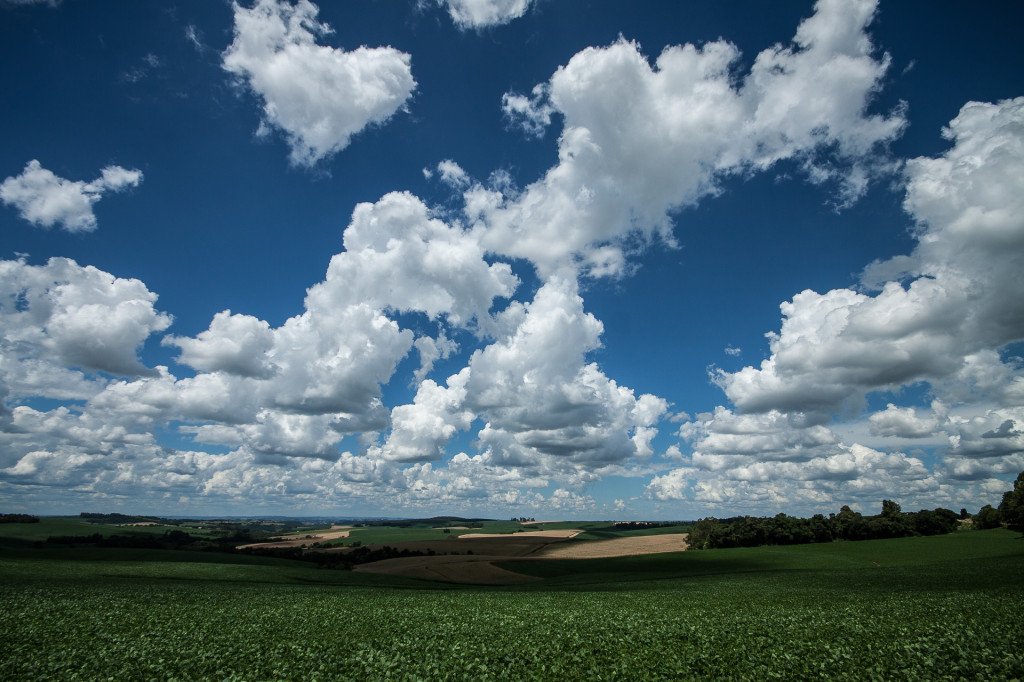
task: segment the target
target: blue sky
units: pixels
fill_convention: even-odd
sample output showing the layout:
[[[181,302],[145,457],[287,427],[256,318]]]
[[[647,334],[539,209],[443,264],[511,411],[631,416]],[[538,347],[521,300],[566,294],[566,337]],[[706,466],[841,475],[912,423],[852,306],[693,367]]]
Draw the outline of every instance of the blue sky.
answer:
[[[40,2],[2,1],[0,195],[0,506],[46,513],[100,508],[167,514],[465,514],[592,518],[691,518],[712,514],[828,511],[846,503],[870,511],[885,497],[916,506],[976,507],[995,501],[1024,464],[1024,376],[1021,372],[1024,118],[1020,8],[1010,3],[861,2],[781,3],[636,3],[505,0],[390,2]]]

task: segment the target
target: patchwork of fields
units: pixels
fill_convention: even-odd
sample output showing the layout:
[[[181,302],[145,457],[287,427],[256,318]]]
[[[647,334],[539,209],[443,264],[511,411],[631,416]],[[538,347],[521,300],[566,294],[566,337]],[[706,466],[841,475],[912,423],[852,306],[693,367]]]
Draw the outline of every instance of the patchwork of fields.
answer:
[[[110,678],[119,679],[624,679],[782,678],[1017,679],[1023,678],[1024,542],[1018,533],[995,529],[926,538],[678,553],[588,560],[507,560],[498,566],[535,579],[512,587],[471,587],[353,571],[317,569],[299,562],[236,555],[170,551],[6,548],[0,552],[0,632],[6,633],[0,655],[0,679]]]

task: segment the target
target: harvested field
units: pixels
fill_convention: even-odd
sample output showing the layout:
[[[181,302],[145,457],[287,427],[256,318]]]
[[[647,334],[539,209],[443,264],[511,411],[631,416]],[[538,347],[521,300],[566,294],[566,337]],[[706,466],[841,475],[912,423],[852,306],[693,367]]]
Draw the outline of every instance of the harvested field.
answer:
[[[430,549],[439,554],[434,556],[395,558],[357,566],[354,570],[435,581],[488,585],[516,584],[533,580],[533,578],[493,565],[493,562],[512,559],[583,559],[628,556],[683,551],[686,547],[684,534],[627,537],[603,540],[564,542],[582,531],[576,530],[558,530],[504,534],[467,534],[453,540],[394,543],[394,548],[424,551]],[[455,554],[444,555],[447,551]]]
[[[254,548],[258,549],[267,548],[281,548],[300,547],[304,545],[349,537],[351,526],[332,526],[329,530],[312,532],[299,535],[291,535],[273,539],[265,542],[253,543],[238,546],[236,549]]]
[[[508,559],[508,556],[433,556],[431,557],[414,557],[390,559],[356,566],[353,570],[386,575],[390,575],[446,582],[487,585],[505,585],[536,581],[538,578],[517,573],[495,566],[492,562]]]
[[[687,534],[665,534],[659,535],[637,536],[559,544],[541,549],[533,556],[545,559],[585,559],[640,555],[684,551],[686,547]]]
[[[584,531],[577,529],[566,529],[564,530],[551,530],[529,531],[519,532],[508,534],[492,533],[494,534],[482,533],[470,533],[459,535],[460,539],[508,538],[537,538],[566,539],[572,538]]]

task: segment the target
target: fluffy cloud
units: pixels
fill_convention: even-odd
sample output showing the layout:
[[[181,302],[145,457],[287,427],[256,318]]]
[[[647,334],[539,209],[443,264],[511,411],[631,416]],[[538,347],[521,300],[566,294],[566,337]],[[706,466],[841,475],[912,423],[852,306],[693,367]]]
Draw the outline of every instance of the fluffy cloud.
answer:
[[[495,298],[511,296],[519,282],[506,263],[486,263],[483,249],[472,234],[432,216],[422,201],[407,192],[384,195],[377,203],[361,203],[354,210],[351,221],[344,234],[345,251],[333,257],[324,282],[310,289],[307,304],[326,309],[361,302],[375,307],[407,312],[422,312],[432,318],[444,317],[450,323],[461,326],[476,323],[486,328],[490,325],[489,311]]]
[[[266,322],[247,315],[234,315],[229,311],[223,311],[215,315],[208,330],[201,333],[195,338],[165,337],[162,343],[179,347],[181,351],[178,361],[196,369],[211,372],[221,371],[230,374],[253,377],[267,377],[275,371],[269,361],[268,353],[273,346],[273,334]]]
[[[286,0],[259,0],[250,10],[234,3],[235,39],[223,54],[223,67],[248,85],[263,101],[263,129],[274,127],[283,131],[291,148],[292,163],[309,166],[347,147],[352,136],[372,124],[383,124],[408,101],[416,85],[412,75],[409,55],[390,47],[362,47],[349,51],[316,44],[316,39],[332,32],[328,25],[317,21],[318,8],[308,0],[299,0],[294,6]]]
[[[515,93],[508,92],[503,95],[502,102],[502,109],[507,120],[513,125],[519,127],[529,136],[540,137],[551,123],[551,117],[556,111],[555,107],[550,104],[545,83],[534,87],[529,97]]]
[[[495,342],[473,353],[466,368],[449,378],[444,388],[428,380],[421,385],[413,404],[392,410],[392,432],[381,453],[391,459],[437,459],[446,443],[456,431],[466,429],[475,414],[486,423],[478,435],[483,459],[491,466],[522,469],[535,475],[558,476],[566,480],[594,470],[651,454],[650,442],[668,406],[664,400],[648,394],[638,397],[603,374],[596,364],[586,362],[586,355],[600,346],[601,322],[584,310],[575,279],[554,277],[542,286],[530,304],[512,306],[498,319],[496,329],[506,329]]]
[[[529,99],[512,93],[504,98],[504,110],[535,133],[557,111],[565,121],[559,141],[559,162],[543,178],[481,215],[486,228],[483,241],[490,251],[531,259],[545,276],[572,261],[596,275],[621,273],[624,266],[621,241],[636,234],[672,241],[671,213],[718,191],[717,181],[725,175],[763,170],[782,160],[793,159],[804,165],[813,181],[837,179],[847,200],[861,193],[871,170],[867,155],[899,135],[905,123],[900,111],[884,117],[865,112],[888,67],[888,57],[877,58],[865,31],[875,12],[874,1],[821,0],[814,15],[799,26],[792,47],[777,46],[759,53],[745,79],[736,80],[737,48],[725,41],[665,48],[652,67],[635,43],[621,40],[605,48],[589,48],[577,54]]]
[[[936,158],[918,158],[906,163],[906,210],[917,222],[917,246],[911,254],[868,266],[861,281],[865,290],[839,289],[822,294],[807,290],[782,305],[783,320],[780,332],[768,334],[772,354],[757,367],[746,367],[737,372],[714,371],[713,378],[743,415],[721,408],[682,426],[681,433],[694,447],[686,465],[652,481],[648,491],[651,498],[767,508],[798,504],[838,503],[894,495],[954,505],[992,492],[1024,464],[1024,378],[1016,361],[1001,358],[999,350],[1024,336],[1024,177],[1024,98],[995,104],[967,103],[943,133],[953,146]],[[938,448],[943,458],[932,473],[915,457],[844,443],[824,424],[845,410],[859,411],[868,393],[897,390],[923,380],[936,398],[930,411],[890,403],[863,423],[842,428],[849,437],[870,437],[880,444],[916,442]]]
[[[82,267],[70,259],[52,258],[45,265],[33,266],[22,260],[0,262],[0,355],[5,381],[13,396],[44,396],[58,398],[82,398],[99,390],[82,372],[104,372],[123,375],[136,375],[150,373],[137,359],[137,349],[149,335],[167,328],[172,319],[154,308],[157,297],[139,280],[118,278],[90,266]]]
[[[855,444],[839,446],[834,454],[815,458],[802,463],[783,461],[742,464],[719,470],[708,470],[696,462],[653,478],[647,489],[647,496],[662,502],[688,502],[701,510],[762,513],[781,509],[818,512],[846,504],[865,510],[874,509],[881,499],[898,492],[906,504],[934,505],[938,501],[956,499],[957,491],[941,484],[920,459],[900,453],[886,453]]]
[[[952,446],[951,453],[955,456],[976,459],[1002,458],[1013,455],[1018,459],[1024,454],[1024,408],[1018,408],[990,410],[980,415],[969,418],[954,418],[953,434],[949,438]]]
[[[414,382],[421,383],[432,370],[435,362],[439,359],[447,359],[454,352],[458,350],[458,345],[453,341],[447,338],[442,331],[436,339],[428,336],[422,336],[413,343],[420,355],[420,367],[414,374]]]
[[[141,171],[125,169],[119,166],[109,166],[102,169],[100,177],[90,182],[67,180],[42,167],[38,160],[30,160],[20,175],[6,178],[0,186],[0,200],[18,210],[22,218],[40,227],[49,228],[56,226],[69,232],[89,232],[97,229],[97,220],[92,207],[108,192],[117,192],[129,187],[138,186],[143,177]]]
[[[170,337],[165,342],[183,349],[179,361],[207,373],[234,375],[239,380],[218,385],[239,393],[238,405],[255,404],[265,409],[255,422],[255,410],[242,420],[253,422],[253,429],[202,427],[195,434],[209,442],[248,446],[254,453],[273,451],[299,457],[299,451],[322,457],[332,445],[320,435],[327,426],[337,433],[374,432],[388,426],[388,412],[380,403],[381,385],[387,383],[414,343],[419,350],[422,364],[415,377],[422,380],[437,358],[445,357],[456,348],[442,331],[436,338],[422,337],[414,341],[412,331],[402,328],[384,311],[417,312],[453,325],[490,329],[495,325],[489,312],[495,297],[511,296],[518,282],[506,263],[487,264],[482,249],[465,230],[432,217],[425,204],[408,193],[390,193],[375,203],[358,205],[344,234],[345,251],[332,257],[325,280],[308,289],[304,311],[275,329],[255,318],[225,311],[214,317],[209,329],[194,338]],[[302,430],[301,447],[293,453],[283,446],[267,446],[279,440],[260,440],[270,425],[286,423],[275,413],[288,413],[323,418],[290,423],[288,428]],[[405,460],[432,457],[430,448],[418,455],[410,454],[423,440],[413,436],[389,458]],[[401,429],[417,422],[408,412],[419,409],[415,404],[395,413]],[[186,413],[195,419],[195,409]]]
[[[270,356],[280,369],[278,373],[263,385],[267,400],[279,409],[313,415],[339,412],[367,416],[378,409],[381,384],[389,380],[399,362],[413,346],[413,334],[366,304],[356,304],[337,310],[327,309],[311,306],[302,315],[291,318],[275,332],[275,349]]]
[[[839,443],[835,434],[826,427],[808,422],[804,414],[773,412],[763,414],[740,415],[720,406],[713,414],[698,415],[696,419],[681,425],[680,435],[693,444],[693,459],[710,469],[719,469],[736,465],[737,461],[744,463],[767,460],[778,461],[806,461],[836,453]]]
[[[715,379],[735,405],[747,411],[798,410],[830,414],[844,404],[858,402],[868,392],[925,380],[938,384],[952,377],[957,386],[981,385],[989,380],[983,375],[1007,373],[994,352],[1005,344],[1024,337],[1024,194],[1024,98],[992,104],[968,103],[944,133],[954,146],[939,158],[916,158],[907,164],[906,210],[918,221],[918,247],[887,269],[915,278],[906,286],[898,281],[886,282],[876,294],[839,289],[822,294],[807,290],[782,305],[782,331],[769,334],[771,354],[758,368],[748,366],[735,373],[717,372]],[[876,263],[871,274],[887,270]]]
[[[432,216],[422,201],[398,192],[357,208],[343,238],[347,249],[333,258],[325,279],[308,290],[304,310],[276,328],[252,316],[222,311],[197,337],[167,336],[163,343],[180,348],[179,362],[198,371],[194,377],[178,378],[162,367],[150,371],[139,363],[135,352],[147,337],[168,327],[171,318],[154,310],[155,297],[140,281],[123,279],[58,258],[40,267],[13,260],[0,264],[0,308],[4,332],[0,367],[5,401],[37,396],[88,400],[77,409],[37,413],[21,405],[0,415],[8,432],[9,473],[20,480],[63,455],[82,464],[71,468],[82,476],[110,476],[111,457],[129,470],[147,469],[152,480],[159,478],[160,466],[147,462],[160,456],[152,434],[170,424],[202,445],[228,446],[245,452],[255,471],[304,459],[339,460],[341,440],[348,434],[361,434],[368,445],[392,418],[381,402],[382,389],[414,344],[414,334],[389,317],[388,311],[420,313],[435,319],[441,329],[436,336],[416,339],[422,363],[415,377],[421,381],[437,358],[446,357],[457,347],[444,333],[447,325],[477,328],[498,328],[489,311],[495,298],[512,294],[518,282],[507,264],[489,264],[471,234]],[[429,401],[429,382],[422,383],[417,402],[393,413],[398,426],[379,459],[412,460],[436,457],[417,415]],[[112,382],[93,373],[98,372],[148,376]],[[438,388],[441,401],[454,395]],[[470,415],[456,425],[466,429]],[[228,476],[218,467],[218,481]]]
[[[411,462],[437,460],[443,458],[443,448],[457,431],[469,428],[474,415],[462,406],[465,399],[465,388],[462,382],[450,380],[448,387],[442,387],[430,380],[425,380],[419,386],[412,404],[396,406],[391,413],[392,430],[380,453],[383,458],[389,460]]]
[[[876,435],[910,439],[923,438],[933,435],[940,425],[940,420],[934,415],[919,416],[918,411],[911,407],[901,408],[889,402],[885,411],[874,413],[869,418],[871,434]]]
[[[601,323],[584,309],[573,279],[552,278],[539,290],[512,334],[477,352],[470,360],[466,382],[467,404],[488,422],[480,436],[483,447],[500,461],[517,464],[563,459],[591,467],[625,460],[637,454],[637,444],[630,438],[638,427],[651,427],[667,409],[667,404],[651,395],[640,403],[630,388],[622,387],[604,375],[595,363],[586,364],[586,355],[600,346]]]
[[[469,185],[470,181],[469,177],[465,170],[454,161],[446,159],[438,163],[437,167],[437,171],[442,182],[454,189],[463,188]]]
[[[451,18],[460,29],[481,29],[487,27],[505,24],[524,15],[534,0],[438,0],[439,4],[445,5]]]

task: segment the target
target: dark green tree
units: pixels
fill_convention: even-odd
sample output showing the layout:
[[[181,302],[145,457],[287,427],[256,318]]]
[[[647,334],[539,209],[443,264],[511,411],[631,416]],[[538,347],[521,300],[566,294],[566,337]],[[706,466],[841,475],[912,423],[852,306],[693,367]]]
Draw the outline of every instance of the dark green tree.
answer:
[[[974,526],[978,529],[987,529],[999,527],[1001,520],[999,511],[990,505],[985,505],[980,509],[978,513],[974,518]]]
[[[1003,522],[1005,522],[1012,529],[1024,531],[1024,470],[1017,476],[1012,490],[1008,491],[1004,494],[998,510]]]

